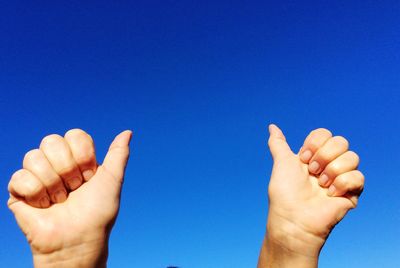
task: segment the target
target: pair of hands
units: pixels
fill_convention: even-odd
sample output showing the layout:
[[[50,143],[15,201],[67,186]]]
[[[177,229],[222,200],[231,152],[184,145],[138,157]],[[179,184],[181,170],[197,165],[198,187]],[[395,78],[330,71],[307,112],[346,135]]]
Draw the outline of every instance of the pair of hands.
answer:
[[[108,238],[118,212],[121,188],[125,169],[129,155],[129,143],[132,134],[129,130],[119,134],[112,143],[102,165],[97,164],[92,137],[83,131],[75,129],[67,132],[64,137],[53,135],[43,138],[39,149],[29,151],[25,156],[22,169],[13,174],[9,184],[10,197],[8,205],[31,246],[35,267],[105,267],[108,253]],[[266,235],[260,255],[259,267],[302,267],[316,266],[319,252],[333,227],[344,217],[348,210],[355,207],[363,188],[364,180],[362,173],[356,170],[359,160],[355,153],[348,151],[348,143],[343,137],[333,137],[327,129],[316,129],[307,137],[299,154],[294,154],[286,142],[284,135],[275,125],[270,125],[269,146],[274,160],[274,164],[269,187],[269,197],[270,201]]]

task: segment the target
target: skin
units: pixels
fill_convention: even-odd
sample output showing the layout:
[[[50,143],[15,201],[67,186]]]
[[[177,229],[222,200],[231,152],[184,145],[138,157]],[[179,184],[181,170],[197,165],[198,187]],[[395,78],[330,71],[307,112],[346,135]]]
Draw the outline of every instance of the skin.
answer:
[[[9,183],[10,197],[7,204],[14,214],[19,226],[27,238],[31,248],[35,267],[106,267],[108,251],[108,238],[118,213],[121,189],[125,168],[129,155],[129,144],[132,133],[128,131],[124,131],[115,138],[111,145],[102,165],[97,164],[94,147],[92,138],[82,130],[76,129],[67,132],[64,137],[53,135],[48,136],[43,139],[39,148],[28,152],[24,157],[23,168],[14,173]]]
[[[306,139],[303,146],[298,154],[293,153],[286,141],[285,137],[280,129],[274,125],[270,125],[269,129],[270,133],[269,146],[274,162],[268,190],[269,198],[269,207],[266,232],[259,258],[258,268],[265,267],[317,267],[319,254],[327,238],[334,227],[346,214],[350,210],[357,206],[358,199],[364,187],[364,176],[357,168],[360,159],[357,154],[348,150],[349,144],[345,138],[338,136],[332,137],[331,132],[326,129],[318,129],[311,132]]]
[[[97,163],[93,141],[91,137],[82,130],[76,129],[67,132],[64,137],[56,135],[49,135],[42,140],[39,148],[28,152],[24,157],[22,169],[14,173],[8,187],[10,194],[8,204],[31,247],[35,267],[106,267],[108,252],[108,238],[118,213],[121,189],[125,169],[129,155],[129,143],[132,133],[128,131],[123,132],[114,139],[102,165]],[[357,169],[359,161],[357,154],[348,150],[348,141],[342,137],[335,137],[326,129],[313,130],[306,139],[302,148],[298,154],[294,154],[289,147],[282,132],[275,125],[271,125],[269,144],[274,164],[269,186],[269,209],[266,234],[261,250],[258,267],[317,267],[319,254],[321,249],[333,227],[341,220],[350,209],[355,208],[364,185],[364,177]]]

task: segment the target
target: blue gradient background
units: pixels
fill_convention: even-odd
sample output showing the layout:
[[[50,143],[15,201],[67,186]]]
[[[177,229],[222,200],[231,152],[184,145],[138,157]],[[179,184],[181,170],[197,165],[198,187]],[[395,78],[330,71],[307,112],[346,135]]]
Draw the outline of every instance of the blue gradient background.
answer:
[[[30,249],[6,207],[8,179],[19,168],[25,152],[38,146],[42,137],[51,133],[64,134],[69,128],[82,127],[95,138],[99,159],[103,158],[113,136],[125,129],[134,129],[133,152],[127,171],[120,214],[111,237],[109,267],[165,267],[172,264],[182,267],[255,267],[264,232],[268,202],[266,192],[272,162],[266,144],[268,123],[275,122],[283,129],[293,149],[297,151],[308,132],[317,127],[328,127],[334,134],[346,136],[362,160],[360,168],[366,175],[366,187],[357,209],[353,211],[336,227],[321,254],[320,267],[399,267],[400,237],[399,158],[400,70],[400,1],[78,1],[0,1],[0,141],[1,206],[0,267],[31,267]]]

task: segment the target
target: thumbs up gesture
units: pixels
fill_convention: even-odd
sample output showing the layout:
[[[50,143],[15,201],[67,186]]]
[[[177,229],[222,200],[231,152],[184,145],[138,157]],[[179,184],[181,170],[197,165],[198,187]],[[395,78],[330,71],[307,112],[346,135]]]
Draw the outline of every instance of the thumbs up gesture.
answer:
[[[296,154],[291,150],[281,130],[276,125],[269,125],[270,136],[268,144],[274,161],[272,173],[268,190],[269,198],[269,209],[266,235],[260,257],[258,267],[317,267],[319,253],[332,229],[346,214],[349,210],[355,208],[364,185],[364,175],[357,169],[359,162],[359,158],[357,154],[349,150],[349,142],[341,136],[332,136],[331,132],[326,129],[317,129],[311,132],[305,140],[300,152]]]
[[[131,131],[124,131],[117,136],[111,144],[108,152],[102,164],[97,163],[93,140],[85,131],[74,129],[67,132],[64,137],[57,135],[49,135],[42,140],[39,149],[29,151],[25,156],[23,162],[23,168],[14,173],[9,183],[8,189],[10,194],[8,204],[31,247],[35,267],[105,267],[108,253],[107,243],[110,232],[118,212],[121,188],[125,169],[129,155],[129,143],[132,135]]]

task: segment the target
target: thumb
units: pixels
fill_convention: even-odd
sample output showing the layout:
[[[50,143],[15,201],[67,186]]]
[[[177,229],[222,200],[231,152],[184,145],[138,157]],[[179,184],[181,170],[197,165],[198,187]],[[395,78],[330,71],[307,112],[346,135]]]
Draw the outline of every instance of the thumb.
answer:
[[[125,170],[126,165],[129,157],[129,145],[132,135],[132,131],[126,130],[115,137],[114,141],[112,142],[106,155],[104,161],[102,165],[109,173],[119,181],[122,182],[124,176]]]
[[[284,135],[280,129],[275,125],[270,123],[269,128],[270,136],[268,141],[268,145],[270,149],[273,159],[276,160],[279,158],[287,156],[293,153],[290,148],[286,141],[286,139]]]

